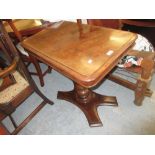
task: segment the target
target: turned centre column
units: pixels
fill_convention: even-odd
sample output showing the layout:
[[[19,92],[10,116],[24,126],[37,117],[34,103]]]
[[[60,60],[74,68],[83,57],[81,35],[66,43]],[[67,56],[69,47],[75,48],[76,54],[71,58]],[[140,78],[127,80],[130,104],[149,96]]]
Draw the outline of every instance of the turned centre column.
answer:
[[[92,91],[89,89],[79,85],[80,84],[74,83],[74,89],[75,97],[78,102],[86,104],[92,99],[93,95]]]

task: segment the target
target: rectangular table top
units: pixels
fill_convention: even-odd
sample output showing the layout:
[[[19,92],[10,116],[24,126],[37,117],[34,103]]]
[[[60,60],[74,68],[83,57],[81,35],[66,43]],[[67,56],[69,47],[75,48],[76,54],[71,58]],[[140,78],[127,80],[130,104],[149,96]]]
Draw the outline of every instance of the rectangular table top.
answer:
[[[69,22],[65,21],[57,27],[49,27],[34,35],[26,39],[22,42],[22,46],[39,59],[61,73],[70,78],[74,81],[86,87],[91,87],[97,84],[113,67],[117,64],[119,60],[134,43],[137,36],[136,34],[129,32],[100,27],[83,24],[82,27],[82,36],[79,30],[77,23]]]

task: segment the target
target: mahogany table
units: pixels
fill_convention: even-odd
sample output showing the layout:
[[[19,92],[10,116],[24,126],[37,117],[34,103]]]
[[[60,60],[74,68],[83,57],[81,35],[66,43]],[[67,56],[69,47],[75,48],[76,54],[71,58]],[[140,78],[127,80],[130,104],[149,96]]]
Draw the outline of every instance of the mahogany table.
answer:
[[[26,39],[22,42],[23,47],[28,50],[31,55],[36,57],[40,60],[49,65],[54,69],[72,80],[74,84],[74,89],[67,92],[63,92],[59,91],[57,98],[66,100],[72,103],[80,108],[84,113],[88,121],[90,126],[101,126],[102,124],[97,111],[97,107],[101,105],[111,105],[118,106],[117,102],[116,97],[100,95],[92,91],[90,87],[96,86],[112,69],[116,65],[120,59],[127,51],[133,44],[136,38],[136,34],[129,32],[88,25],[82,25],[80,27],[75,23],[66,21],[57,27],[51,27],[44,30],[35,35],[30,37]]]

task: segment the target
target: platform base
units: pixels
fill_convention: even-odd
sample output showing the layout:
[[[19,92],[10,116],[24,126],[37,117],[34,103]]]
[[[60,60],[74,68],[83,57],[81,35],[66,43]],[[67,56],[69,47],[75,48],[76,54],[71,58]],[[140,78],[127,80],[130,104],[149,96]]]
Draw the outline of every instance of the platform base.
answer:
[[[72,91],[64,92],[59,91],[57,97],[58,99],[62,99],[70,102],[77,106],[82,110],[86,117],[90,126],[93,127],[101,126],[103,125],[100,119],[97,111],[97,107],[100,106],[118,106],[118,104],[116,98],[117,97],[110,96],[106,96],[98,94],[87,88],[85,88],[77,84],[73,85],[75,86],[73,90]]]

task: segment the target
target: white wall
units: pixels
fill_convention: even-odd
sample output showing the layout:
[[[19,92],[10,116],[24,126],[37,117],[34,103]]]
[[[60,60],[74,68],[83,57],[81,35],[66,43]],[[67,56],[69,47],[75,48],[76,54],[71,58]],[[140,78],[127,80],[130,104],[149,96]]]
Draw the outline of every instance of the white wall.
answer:
[[[67,21],[77,22],[77,20],[75,19],[68,19]],[[82,19],[82,23],[85,24],[87,24],[87,20],[86,19]]]

